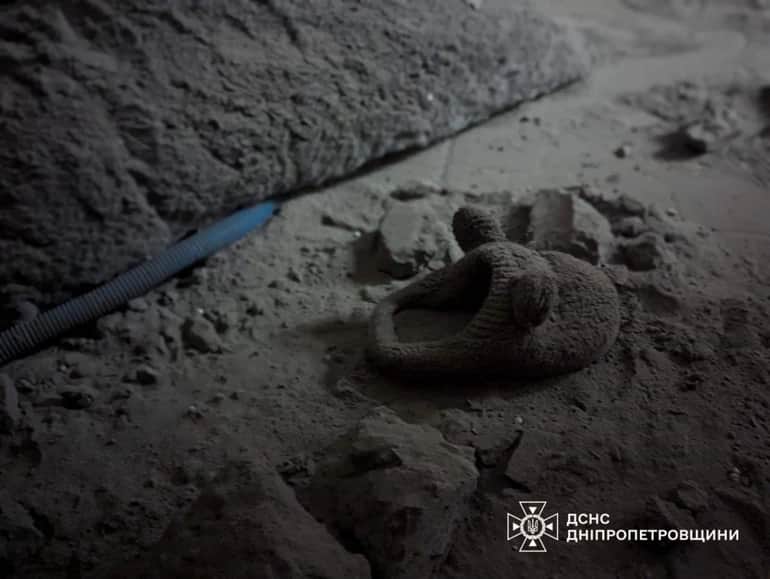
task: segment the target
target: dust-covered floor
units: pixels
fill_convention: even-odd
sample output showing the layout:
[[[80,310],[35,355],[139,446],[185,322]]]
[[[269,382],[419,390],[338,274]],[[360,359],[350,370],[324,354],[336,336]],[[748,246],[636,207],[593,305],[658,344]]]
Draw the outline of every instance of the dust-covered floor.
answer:
[[[108,577],[117,567],[128,576],[144,576],[120,563],[127,559],[151,576],[208,577],[212,562],[241,564],[219,576],[312,577],[716,577],[766,578],[770,568],[770,166],[770,22],[770,5],[757,0],[727,2],[550,0],[546,9],[575,27],[596,62],[589,82],[509,113],[430,149],[332,187],[289,201],[266,228],[187,274],[41,353],[5,367],[0,401],[2,466],[0,560],[8,577]],[[582,256],[600,260],[618,288],[624,312],[620,337],[604,360],[568,377],[522,382],[408,383],[382,377],[362,360],[368,316],[378,299],[422,273],[458,258],[450,230],[452,211],[464,204],[482,205],[510,221],[520,203],[561,187]],[[738,530],[739,541],[566,541],[571,513],[608,513],[610,529]],[[560,513],[560,542],[544,537],[547,554],[519,553],[519,542],[506,540],[506,513],[521,515],[518,501],[548,501],[544,514]],[[453,320],[426,313],[402,320],[403,330],[422,337]],[[216,487],[199,496],[224,465],[246,460],[252,467],[229,468]],[[241,516],[239,535],[220,520]]]

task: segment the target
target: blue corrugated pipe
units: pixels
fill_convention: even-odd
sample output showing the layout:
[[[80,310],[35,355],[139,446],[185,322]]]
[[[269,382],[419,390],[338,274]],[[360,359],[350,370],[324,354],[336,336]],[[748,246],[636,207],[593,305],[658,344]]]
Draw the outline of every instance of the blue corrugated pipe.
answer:
[[[200,231],[172,246],[156,257],[122,274],[98,288],[55,307],[28,321],[16,325],[0,333],[0,367],[34,350],[73,328],[103,316],[131,300],[140,297],[164,281],[240,239],[269,220],[277,208],[277,204],[273,202],[264,202],[253,207],[242,210]]]

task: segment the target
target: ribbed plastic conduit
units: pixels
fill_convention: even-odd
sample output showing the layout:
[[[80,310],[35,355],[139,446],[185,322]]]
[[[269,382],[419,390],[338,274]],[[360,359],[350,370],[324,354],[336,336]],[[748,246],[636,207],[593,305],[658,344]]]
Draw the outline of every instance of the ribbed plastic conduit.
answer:
[[[122,274],[98,288],[55,307],[28,321],[15,325],[0,334],[0,367],[36,349],[64,333],[76,327],[105,315],[131,300],[140,297],[164,281],[240,239],[250,232],[266,223],[277,209],[277,203],[265,202],[250,208],[242,210],[202,230],[172,246],[156,257]]]

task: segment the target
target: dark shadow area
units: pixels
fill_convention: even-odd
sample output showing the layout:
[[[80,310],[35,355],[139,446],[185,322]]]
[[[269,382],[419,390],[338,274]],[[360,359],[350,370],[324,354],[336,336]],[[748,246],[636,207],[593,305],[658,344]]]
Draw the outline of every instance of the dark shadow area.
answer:
[[[689,137],[682,128],[656,138],[660,148],[655,155],[656,159],[663,161],[688,161],[698,157],[706,153],[706,151]]]
[[[522,430],[517,430],[515,438],[507,444],[487,452],[476,451],[476,465],[479,471],[478,492],[498,494],[507,489],[514,489],[523,493],[531,493],[532,489],[524,483],[515,481],[506,473],[509,463],[527,434]]]
[[[770,85],[761,88],[757,96],[757,102],[760,112],[766,119],[770,121]]]
[[[535,394],[567,384],[578,383],[585,370],[569,375],[535,379],[521,378],[501,378],[481,376],[463,377],[450,376],[418,378],[405,376],[401,377],[383,374],[362,357],[352,371],[344,376],[349,386],[355,389],[360,395],[386,405],[406,409],[427,404],[433,409],[438,410],[454,409],[467,410],[474,401],[495,397],[508,401],[519,399],[527,399]]]
[[[353,242],[352,246],[353,260],[353,270],[351,274],[351,278],[354,282],[365,285],[380,285],[388,283],[392,279],[387,274],[379,270],[376,254],[379,233],[375,232],[366,232]]]
[[[583,371],[561,376],[535,379],[486,376],[461,377],[453,376],[431,377],[416,377],[386,375],[377,370],[366,358],[365,351],[368,335],[368,320],[363,319],[350,322],[339,320],[327,320],[298,327],[298,331],[311,335],[324,345],[326,370],[323,384],[332,390],[342,379],[362,396],[384,404],[398,403],[407,405],[429,400],[435,408],[454,408],[467,409],[469,400],[495,396],[510,400],[552,388],[564,382],[573,382]],[[462,329],[473,316],[473,311],[460,311],[452,313],[426,310],[413,310],[397,315],[397,330],[406,341],[417,339],[439,339]]]

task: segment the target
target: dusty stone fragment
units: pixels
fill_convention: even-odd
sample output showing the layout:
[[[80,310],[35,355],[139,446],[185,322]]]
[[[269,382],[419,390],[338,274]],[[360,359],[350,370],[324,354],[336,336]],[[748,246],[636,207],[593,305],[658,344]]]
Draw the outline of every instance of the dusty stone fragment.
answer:
[[[536,488],[544,472],[548,469],[548,464],[553,454],[561,449],[560,438],[557,434],[544,431],[525,430],[516,449],[511,456],[505,471],[506,476],[513,482],[524,485],[531,489]]]
[[[408,183],[391,191],[390,196],[394,199],[400,201],[412,201],[426,198],[431,196],[440,194],[442,190],[433,183],[421,181],[417,181]]]
[[[330,535],[326,528],[307,513],[298,502],[293,492],[274,471],[246,462],[228,464],[185,513],[170,524],[157,544],[136,565],[121,565],[108,576],[112,579],[241,579],[263,578],[304,579],[311,577],[319,579],[369,579],[369,566],[362,556],[349,553]]]
[[[137,383],[145,386],[154,385],[159,382],[159,372],[154,368],[148,365],[142,365],[136,369],[134,378]]]
[[[694,512],[698,512],[705,511],[709,506],[709,495],[696,483],[692,481],[683,481],[674,491],[672,495],[674,502],[679,506]]]
[[[437,217],[427,204],[416,202],[401,202],[395,201],[387,210],[380,224],[377,239],[376,258],[379,269],[397,279],[408,279],[432,262],[449,262],[452,257],[451,237],[445,226],[437,222]]]
[[[423,217],[412,205],[404,203],[397,203],[385,214],[379,228],[378,249],[377,257],[379,269],[398,279],[403,279],[411,277],[417,273],[419,266],[419,241],[423,226]]]
[[[625,214],[633,216],[644,216],[647,212],[647,207],[642,202],[635,198],[624,194],[617,199],[617,204],[618,210]]]
[[[150,306],[148,302],[145,298],[136,298],[129,301],[127,305],[128,309],[131,311],[139,313],[144,312],[148,310]]]
[[[362,300],[369,303],[376,303],[385,296],[377,295],[377,291],[370,286],[365,286],[360,289],[359,294]]]
[[[613,233],[625,237],[631,238],[636,237],[650,230],[649,226],[640,216],[630,216],[622,219],[613,225]]]
[[[356,233],[360,233],[362,228],[362,224],[350,220],[349,216],[341,216],[328,211],[324,211],[321,216],[321,224],[328,227],[332,227]]]
[[[623,261],[631,270],[640,271],[646,271],[654,269],[670,262],[672,257],[665,247],[665,242],[662,236],[656,233],[651,232],[647,232],[633,239],[623,242],[620,246],[620,251]]]
[[[30,301],[22,300],[15,304],[15,307],[18,318],[17,319],[17,323],[23,323],[31,321],[39,315],[40,311],[36,305]]]
[[[13,382],[10,377],[4,374],[0,374],[0,433],[8,434],[14,430],[21,417],[20,410],[18,404],[18,392]]]
[[[635,216],[644,218],[648,212],[648,208],[639,200],[627,194],[615,195],[596,187],[581,185],[582,186],[566,187],[567,191],[576,195],[585,201],[613,223],[625,217]]]
[[[473,448],[449,444],[435,428],[405,423],[386,407],[377,407],[326,453],[304,495],[310,509],[344,535],[352,537],[361,547],[377,576],[399,579],[430,577],[446,556],[455,525],[465,511],[467,501],[475,489],[478,473],[474,464]]]
[[[191,317],[186,319],[182,326],[182,339],[185,346],[202,353],[212,353],[221,352],[222,346],[219,337],[215,328],[209,321],[201,317]]]
[[[536,250],[549,250],[565,252],[594,264],[604,261],[609,257],[614,239],[608,220],[588,203],[573,192],[563,189],[550,189],[536,192],[533,196],[523,202],[509,215],[506,229],[511,240],[524,244]]]

